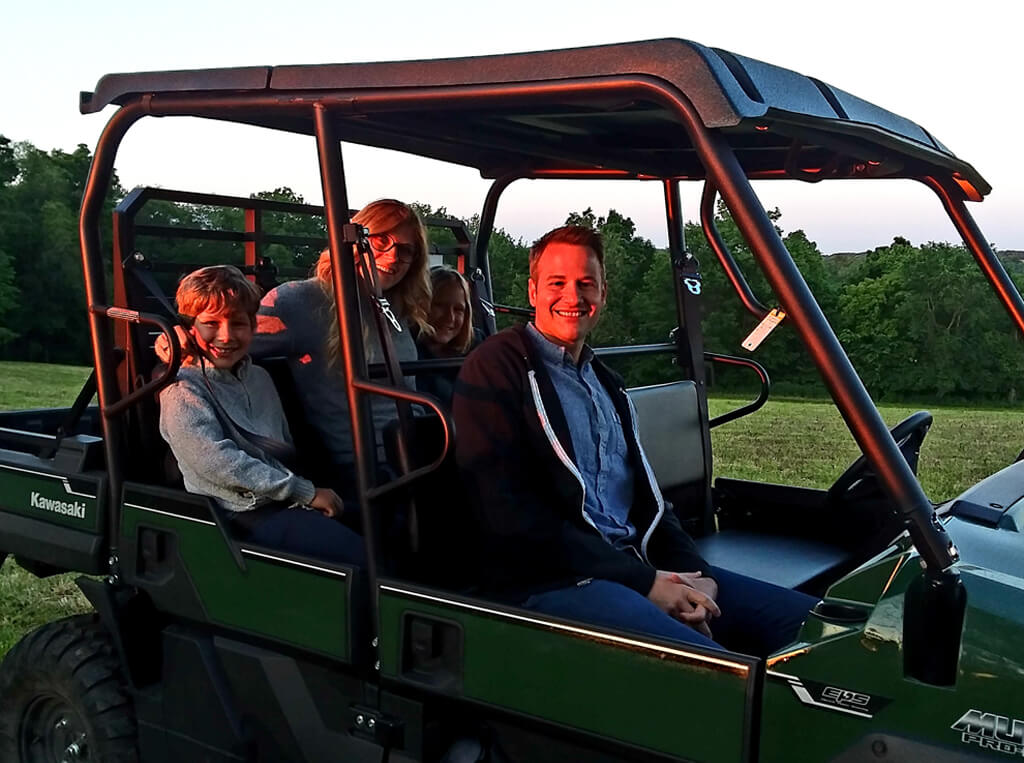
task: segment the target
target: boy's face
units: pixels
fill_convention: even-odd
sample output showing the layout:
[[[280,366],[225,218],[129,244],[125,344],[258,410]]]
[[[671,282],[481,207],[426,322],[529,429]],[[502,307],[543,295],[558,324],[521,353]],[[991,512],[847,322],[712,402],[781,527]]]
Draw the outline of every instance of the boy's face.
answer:
[[[191,333],[201,354],[218,369],[231,369],[247,355],[252,340],[253,332],[252,322],[246,312],[226,310],[216,311],[205,310],[197,315],[192,326]]]

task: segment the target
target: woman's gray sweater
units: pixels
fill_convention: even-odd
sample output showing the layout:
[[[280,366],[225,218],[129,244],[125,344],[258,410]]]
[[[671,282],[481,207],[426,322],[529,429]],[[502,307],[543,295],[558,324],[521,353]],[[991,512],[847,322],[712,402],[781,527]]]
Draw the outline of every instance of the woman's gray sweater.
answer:
[[[210,388],[232,422],[246,431],[290,443],[290,434],[278,395],[269,374],[246,357],[233,371],[206,366],[207,386],[198,365],[182,365],[175,381],[160,392],[160,432],[173,451],[188,491],[213,497],[224,508],[231,511],[246,511],[272,501],[306,505],[314,498],[314,484],[298,476],[242,437],[230,424],[225,425],[217,415]]]
[[[284,283],[266,294],[259,310],[257,329],[250,351],[254,358],[282,356],[287,359],[306,418],[319,434],[333,463],[353,464],[354,456],[349,409],[344,384],[343,369],[330,363],[327,348],[334,304],[316,278]],[[377,334],[374,308],[361,300],[361,312],[364,345],[368,364],[383,362],[384,358]],[[382,397],[375,397],[370,401],[378,446],[383,428],[397,417],[395,402]],[[417,360],[416,342],[399,315],[403,328],[401,332],[392,331],[391,336],[399,362]],[[406,385],[415,390],[414,377],[405,377]]]

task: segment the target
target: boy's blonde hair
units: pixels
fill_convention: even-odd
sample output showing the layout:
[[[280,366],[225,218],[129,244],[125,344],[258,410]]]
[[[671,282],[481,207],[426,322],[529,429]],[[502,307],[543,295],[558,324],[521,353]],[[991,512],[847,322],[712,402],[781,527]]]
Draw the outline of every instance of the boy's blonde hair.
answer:
[[[175,297],[178,313],[190,325],[199,314],[205,311],[220,313],[224,311],[241,312],[247,314],[254,327],[261,299],[259,289],[237,268],[230,265],[213,265],[196,270],[182,278],[177,288]]]

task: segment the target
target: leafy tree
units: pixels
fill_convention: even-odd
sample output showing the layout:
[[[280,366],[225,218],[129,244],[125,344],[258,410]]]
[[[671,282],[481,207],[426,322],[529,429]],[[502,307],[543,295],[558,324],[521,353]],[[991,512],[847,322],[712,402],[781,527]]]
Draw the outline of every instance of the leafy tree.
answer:
[[[926,397],[934,399],[1016,399],[1020,393],[1020,379],[1024,368],[1021,341],[1010,322],[1003,317],[989,287],[965,248],[932,242],[916,248],[898,237],[891,245],[868,253],[839,299],[843,326],[841,337],[870,391],[879,397]]]
[[[71,154],[58,149],[46,153],[27,143],[12,144],[7,138],[0,138],[0,246],[5,264],[0,264],[0,313],[3,317],[4,330],[0,336],[0,357],[43,361],[84,363],[89,361],[89,348],[77,229],[77,215],[91,157],[87,146],[79,145]],[[102,218],[107,220],[115,199],[120,198],[122,191],[115,178]],[[104,250],[109,251],[110,231],[106,228]]]
[[[1023,343],[965,248],[936,242],[914,247],[904,236],[865,255],[824,256],[802,231],[784,232],[779,209],[767,213],[869,389],[876,398],[1019,399],[1024,368]],[[91,157],[84,144],[72,151],[44,150],[0,136],[0,358],[88,364],[90,358],[77,229],[78,210]],[[612,209],[602,216],[590,208],[568,214],[567,222],[589,226],[603,233],[610,290],[605,314],[592,339],[596,345],[664,342],[677,322],[672,270],[668,253],[637,234],[633,220]],[[701,299],[703,339],[708,350],[744,355],[739,345],[758,320],[743,309],[697,224],[685,225],[687,246],[700,263],[704,286]],[[772,375],[776,391],[823,394],[820,378],[790,323],[785,321],[753,355]],[[317,239],[313,245],[266,243],[262,251],[289,277],[306,276],[326,236],[322,216],[266,211],[261,222],[266,233]],[[494,298],[500,304],[527,306],[528,245],[500,228],[488,243]],[[139,236],[137,246],[150,260],[178,264],[182,270],[213,262],[243,262],[241,242]],[[239,208],[151,201],[136,222],[169,228],[244,231],[245,215]],[[715,217],[717,227],[755,294],[769,307],[778,303],[727,210],[720,204]],[[647,383],[679,376],[665,356],[647,356],[619,365],[630,383]],[[254,194],[253,198],[303,203],[302,197],[286,186]],[[737,389],[757,382],[750,375],[719,373],[714,383]],[[1012,278],[1024,282],[1020,252],[1003,255]],[[115,179],[101,219],[106,220],[123,191]],[[422,203],[412,205],[424,216],[448,215],[446,208]],[[433,243],[452,243],[445,231],[430,230]],[[111,252],[110,229],[102,229],[103,251]],[[177,273],[161,273],[170,292]],[[478,216],[467,222],[472,235],[479,231]]]
[[[15,274],[11,258],[0,249],[0,345],[13,339],[18,335],[6,326],[10,324],[8,316],[19,307],[19,291],[15,285]]]

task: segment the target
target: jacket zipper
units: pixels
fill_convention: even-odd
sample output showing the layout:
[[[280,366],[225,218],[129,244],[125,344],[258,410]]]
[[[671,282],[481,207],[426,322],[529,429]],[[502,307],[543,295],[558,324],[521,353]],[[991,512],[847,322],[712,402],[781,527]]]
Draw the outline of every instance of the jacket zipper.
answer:
[[[528,377],[538,416],[542,427],[556,455],[566,468],[570,471],[580,484],[582,495],[580,507],[581,514],[586,522],[596,531],[601,534],[595,523],[587,514],[585,508],[586,488],[582,476],[567,454],[563,446],[555,434],[548,418],[540,393],[539,387],[536,380],[535,370],[529,368]]]
[[[648,462],[640,441],[636,411],[632,401],[624,389],[620,388],[620,393],[625,397],[630,414],[631,424],[635,445],[648,480],[649,485],[657,503],[658,507],[657,513],[644,536],[641,543],[641,552],[645,560],[650,563],[647,557],[647,546],[654,530],[664,514],[665,506],[660,490],[657,485],[653,472]]]

